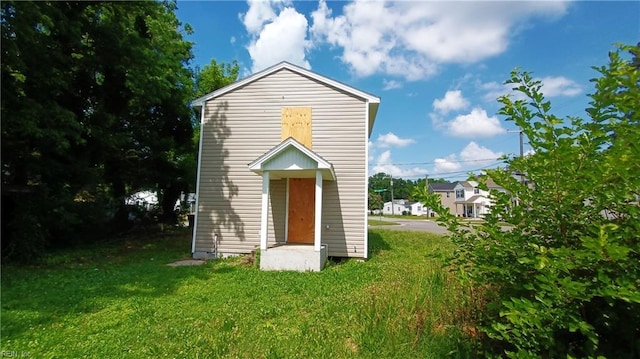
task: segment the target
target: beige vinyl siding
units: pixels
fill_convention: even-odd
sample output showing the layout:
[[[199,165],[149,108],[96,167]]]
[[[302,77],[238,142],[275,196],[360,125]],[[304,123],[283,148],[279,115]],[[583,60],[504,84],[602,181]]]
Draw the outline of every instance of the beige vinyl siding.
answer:
[[[366,184],[366,103],[362,100],[290,71],[283,69],[205,103],[205,122],[203,128],[203,150],[200,168],[199,213],[196,234],[196,253],[209,251],[214,233],[220,238],[219,251],[224,254],[247,253],[259,245],[262,178],[249,170],[248,164],[281,142],[281,107],[312,107],[312,150],[334,165],[337,181],[323,181],[322,243],[328,245],[330,256],[365,257],[364,246],[366,233],[364,199]],[[274,236],[284,230],[282,221],[274,226],[274,216],[285,212],[286,180],[271,181],[268,241],[274,243]]]

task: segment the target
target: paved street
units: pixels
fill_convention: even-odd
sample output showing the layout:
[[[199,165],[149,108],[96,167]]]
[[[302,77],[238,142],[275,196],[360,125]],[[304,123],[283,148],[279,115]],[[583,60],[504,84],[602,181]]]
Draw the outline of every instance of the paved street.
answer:
[[[392,230],[398,230],[421,231],[439,234],[444,234],[448,231],[444,228],[439,226],[435,221],[428,219],[422,219],[418,220],[414,219],[408,220],[410,219],[388,218],[376,216],[371,216],[368,218],[372,219],[399,223],[399,225],[371,226],[369,228],[380,228]]]

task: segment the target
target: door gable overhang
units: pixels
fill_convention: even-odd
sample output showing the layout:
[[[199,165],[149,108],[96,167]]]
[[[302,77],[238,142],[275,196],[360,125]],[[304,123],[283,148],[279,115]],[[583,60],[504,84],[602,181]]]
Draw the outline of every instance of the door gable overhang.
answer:
[[[318,169],[322,174],[323,180],[329,180],[336,181],[335,172],[332,164],[313,151],[291,137],[290,137],[279,144],[259,157],[248,165],[249,169],[262,177],[264,171],[269,171],[271,179],[288,178],[315,178]]]

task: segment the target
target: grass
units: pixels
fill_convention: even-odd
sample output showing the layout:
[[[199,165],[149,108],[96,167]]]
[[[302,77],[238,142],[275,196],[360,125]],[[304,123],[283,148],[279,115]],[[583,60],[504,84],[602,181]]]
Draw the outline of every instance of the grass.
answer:
[[[424,216],[404,215],[383,215],[384,218],[407,219],[405,220],[425,220],[429,219],[428,217]],[[375,216],[379,217],[378,215]]]
[[[104,358],[108,357],[131,358],[158,357],[195,358],[468,358],[471,346],[462,320],[465,309],[464,296],[450,273],[442,268],[442,256],[451,251],[451,244],[441,237],[425,233],[372,230],[369,235],[371,259],[365,262],[350,260],[331,264],[320,273],[263,272],[243,257],[210,262],[198,267],[167,267],[167,263],[188,257],[190,245],[187,233],[124,241],[54,254],[41,266],[2,266],[1,350],[28,354],[34,358]]]
[[[368,219],[368,225],[372,226],[376,226],[395,225],[399,225],[399,223],[388,221],[378,220],[372,219]]]

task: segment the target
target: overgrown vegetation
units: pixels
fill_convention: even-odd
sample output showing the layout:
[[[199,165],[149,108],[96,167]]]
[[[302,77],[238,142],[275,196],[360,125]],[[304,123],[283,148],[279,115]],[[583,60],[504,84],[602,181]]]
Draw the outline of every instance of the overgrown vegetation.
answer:
[[[370,232],[371,260],[364,262],[350,260],[335,264],[318,273],[262,272],[254,264],[241,258],[213,261],[194,267],[167,267],[167,263],[189,257],[189,234],[155,234],[143,240],[131,239],[47,255],[41,266],[2,266],[1,351],[29,353],[32,358],[48,357],[135,358],[168,356],[184,358],[450,358],[466,358],[470,357],[473,330],[467,325],[468,305],[456,279],[442,267],[443,258],[451,254],[453,245],[442,237],[424,233],[376,230]]]
[[[98,233],[111,233],[129,230],[131,210],[125,204],[125,198],[141,190],[157,191],[159,202],[158,221],[174,224],[178,219],[173,207],[181,193],[192,191],[195,185],[197,145],[193,135],[196,118],[188,103],[197,96],[233,82],[238,74],[238,64],[219,64],[213,61],[201,70],[194,71],[189,66],[192,44],[182,37],[192,30],[177,20],[175,1],[125,2],[35,2],[1,1],[2,75],[1,115],[2,119],[2,256],[24,261],[36,260],[50,249],[99,239]]]
[[[482,225],[470,230],[462,227],[458,219],[439,204],[438,199],[423,191],[416,195],[440,214],[439,221],[448,226],[457,248],[451,262],[474,291],[479,304],[481,331],[486,335],[486,354],[516,358],[581,358],[585,357],[640,358],[640,208],[637,201],[640,190],[640,52],[638,46],[622,46],[609,55],[609,65],[595,68],[602,75],[593,81],[596,89],[592,95],[587,120],[572,117],[563,120],[552,114],[550,105],[541,92],[541,84],[528,73],[515,70],[508,81],[525,99],[504,96],[498,100],[504,105],[500,112],[523,131],[535,153],[523,158],[506,158],[506,169],[488,170],[487,174],[510,193],[494,193],[494,205]],[[500,220],[509,223],[513,228],[507,231],[500,229]],[[514,173],[525,174],[525,181],[521,181]],[[483,292],[491,292],[486,296],[477,295]]]

